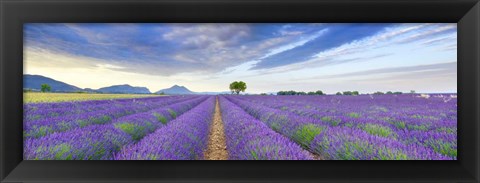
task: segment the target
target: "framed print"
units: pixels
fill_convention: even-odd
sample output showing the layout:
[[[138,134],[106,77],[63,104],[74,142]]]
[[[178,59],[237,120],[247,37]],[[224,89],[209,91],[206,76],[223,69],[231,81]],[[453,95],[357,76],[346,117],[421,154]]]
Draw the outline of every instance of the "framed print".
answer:
[[[479,182],[479,125],[479,41],[480,5],[476,0],[458,1],[210,1],[15,1],[3,0],[1,4],[2,16],[1,83],[1,182],[101,182],[236,181],[254,182],[269,181],[277,182],[290,181],[297,182],[392,181]]]

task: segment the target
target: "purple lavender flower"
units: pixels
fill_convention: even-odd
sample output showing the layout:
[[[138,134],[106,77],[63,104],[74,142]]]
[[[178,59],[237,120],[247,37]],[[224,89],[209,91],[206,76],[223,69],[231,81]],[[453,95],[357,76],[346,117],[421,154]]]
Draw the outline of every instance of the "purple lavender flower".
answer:
[[[316,152],[329,159],[342,160],[450,160],[452,159],[434,151],[432,149],[414,144],[407,145],[395,140],[383,137],[372,135],[364,131],[357,129],[345,127],[331,127],[323,131],[320,135],[316,136],[310,147]]]
[[[24,141],[24,159],[27,160],[107,160],[112,158],[113,153],[119,150],[122,146],[133,142],[130,136],[121,130],[115,128],[111,125],[95,125],[84,128],[79,128],[66,132],[54,133],[50,135],[36,139],[31,138]]]
[[[168,105],[193,99],[194,97],[183,98],[173,97],[164,99],[160,98],[153,98],[143,99],[139,101],[133,99],[120,103],[112,103],[109,107],[102,110],[94,111],[71,115],[61,116],[33,121],[24,121],[24,138],[37,138],[56,132],[61,132],[80,127],[83,127],[94,124],[105,124],[110,122],[116,118],[150,110]],[[123,101],[126,99],[118,99]]]
[[[312,158],[305,150],[285,137],[275,132],[269,128],[265,124],[246,113],[241,108],[221,97],[219,97],[223,121],[225,129],[227,148],[229,155],[229,159],[236,160],[311,160]]]
[[[165,126],[171,120],[175,119],[176,115],[180,115],[189,110],[193,107],[196,106],[208,97],[200,97],[194,99],[181,102],[149,111],[126,116],[114,120],[113,125],[118,128],[131,135],[134,140],[139,140],[148,134],[154,131],[158,128]]]
[[[428,99],[422,98],[417,95],[395,95],[375,96],[363,95],[361,96],[227,96],[228,99],[241,107],[250,114],[264,122],[271,128],[293,140],[311,151],[333,159],[390,159],[456,159],[457,154],[456,123],[457,118],[456,113],[457,107],[455,98],[446,100],[440,96]],[[322,134],[330,134],[334,136],[339,133],[331,132],[332,129],[339,129],[352,130],[358,134],[343,133],[344,138],[335,139],[337,152],[343,152],[345,157],[330,155],[334,150],[324,152],[318,148],[323,147],[318,140],[312,145],[315,139]],[[352,148],[363,145],[366,151],[373,151],[368,156],[357,152],[352,155],[348,154]],[[391,145],[384,147],[374,143],[386,143]],[[363,139],[378,139],[367,142]],[[416,152],[413,154],[405,153],[405,151]],[[320,141],[324,144],[331,141]],[[326,139],[331,139],[324,135]]]
[[[188,160],[203,159],[203,153],[206,148],[210,125],[213,117],[215,97],[209,97],[208,99],[189,111],[170,122],[164,127],[159,129],[145,137],[137,143],[125,146],[120,152],[115,155],[115,160]]]

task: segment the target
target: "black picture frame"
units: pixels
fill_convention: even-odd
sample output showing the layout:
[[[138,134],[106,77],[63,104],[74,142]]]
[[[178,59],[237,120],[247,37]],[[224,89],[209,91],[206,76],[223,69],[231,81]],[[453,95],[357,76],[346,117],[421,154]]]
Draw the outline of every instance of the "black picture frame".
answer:
[[[154,0],[100,0],[96,1],[90,0],[0,0],[1,55],[0,70],[0,182],[7,182],[357,182],[480,182],[479,120],[480,22],[480,4],[478,0],[298,0],[283,1],[279,0]],[[458,146],[458,160],[452,161],[26,161],[22,160],[23,148],[22,130],[23,42],[23,23],[54,22],[60,23],[115,22],[185,22],[194,23],[215,22],[219,23],[230,22],[356,22],[382,22],[408,23],[443,22],[458,23]]]

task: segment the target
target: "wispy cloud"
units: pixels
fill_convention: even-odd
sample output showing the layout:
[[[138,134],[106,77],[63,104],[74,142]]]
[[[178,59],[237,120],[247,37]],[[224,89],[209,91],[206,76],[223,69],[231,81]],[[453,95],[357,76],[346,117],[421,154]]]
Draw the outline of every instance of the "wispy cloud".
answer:
[[[392,24],[27,24],[25,27],[26,47],[39,47],[55,52],[101,59],[107,64],[119,65],[131,72],[144,73],[155,75],[169,75],[187,72],[220,72],[226,68],[236,66],[254,60],[258,60],[251,70],[268,69],[316,60],[332,60],[318,57],[323,53],[350,45],[361,43],[364,48],[397,37],[403,37],[396,42],[405,43],[416,40],[429,38],[433,36],[456,31],[456,26],[451,24],[417,24],[404,26]],[[337,51],[336,56],[343,52],[347,54],[351,54],[352,48],[347,51]]]
[[[223,91],[222,86],[231,80],[246,79],[253,86],[270,91],[275,91],[261,84],[272,81],[287,83],[292,87],[304,87],[300,81],[308,82],[311,87],[319,85],[314,79],[328,78],[330,82],[337,82],[336,87],[345,85],[343,78],[364,77],[373,82],[372,76],[387,78],[410,73],[441,76],[440,70],[426,70],[426,65],[442,64],[447,60],[455,60],[457,45],[456,24],[331,24],[327,23],[309,24],[300,23],[284,24],[106,24],[66,24],[34,23],[24,25],[24,54],[26,71],[35,74],[50,71],[58,73],[58,76],[67,76],[75,71],[77,76],[91,72],[98,78],[104,72],[114,76],[133,74],[137,78],[144,77],[148,79],[136,83],[148,83],[152,92],[157,84],[166,85],[170,83],[195,86],[200,91],[209,91],[208,87],[214,86]],[[96,82],[96,80],[78,82],[83,84]],[[104,75],[105,81],[112,78]],[[282,84],[283,88],[288,84]]]
[[[434,25],[426,27],[423,28],[423,31],[416,33],[397,42],[400,43],[406,43],[423,40],[429,38],[433,36],[437,36],[447,34],[455,33],[457,32],[457,28],[456,24],[434,24]]]
[[[371,61],[376,59],[390,56],[393,53],[383,53],[381,54],[369,56],[361,56],[345,58],[339,58],[332,55],[328,57],[323,57],[317,58],[311,61],[280,67],[274,68],[267,70],[258,70],[254,75],[248,76],[251,77],[256,77],[259,75],[271,74],[278,73],[282,73],[286,72],[297,71],[307,68],[318,68],[328,66],[358,62],[362,62]],[[347,54],[344,52],[335,52],[338,54]],[[347,51],[345,52],[350,52],[351,50]]]
[[[27,47],[40,47],[54,52],[95,58],[104,60],[106,64],[111,63],[117,65],[121,64],[125,71],[140,73],[146,73],[154,75],[169,75],[188,72],[196,72],[200,73],[211,72],[219,72],[229,67],[262,57],[272,49],[286,45],[293,41],[300,39],[301,34],[284,33],[278,35],[276,28],[269,25],[231,24],[108,24],[27,24],[25,30]]]
[[[367,37],[372,36],[384,29],[389,25],[387,24],[337,24],[327,28],[326,32],[320,36],[302,45],[271,56],[263,59],[255,65],[252,69],[265,69],[277,67],[294,63],[302,62],[306,61],[310,59],[315,55],[324,51],[335,48],[339,46],[363,39]]]
[[[181,46],[186,49],[209,49],[215,51],[221,51],[226,48],[236,46],[244,42],[242,40],[248,39],[251,35],[251,31],[249,26],[245,24],[200,24],[202,25],[194,24],[176,24],[170,27],[170,31],[162,35],[165,40],[174,42],[175,43],[180,43]]]
[[[253,77],[258,75],[287,72],[301,70],[308,68],[318,68],[335,65],[373,61],[374,60],[395,55],[398,50],[391,50],[388,52],[383,51],[379,53],[375,53],[371,50],[378,50],[398,45],[399,40],[404,40],[415,35],[421,34],[425,41],[421,44],[427,48],[433,46],[443,46],[439,51],[451,51],[456,49],[455,45],[448,43],[456,43],[456,33],[443,35],[432,34],[431,27],[439,27],[445,26],[450,27],[454,27],[454,25],[435,24],[396,24],[386,28],[372,36],[341,45],[319,53],[313,56],[308,60],[300,62],[292,62],[285,65],[275,67],[267,69],[259,69]],[[372,53],[370,54],[364,54],[362,53]]]
[[[456,33],[455,33],[448,35],[444,37],[435,37],[431,39],[427,40],[421,43],[424,45],[427,46],[437,45],[447,43],[455,43],[457,41],[457,37]]]
[[[354,72],[340,74],[332,75],[320,76],[308,78],[306,78],[306,80],[317,79],[328,79],[337,78],[356,77],[360,77],[374,75],[386,74],[403,73],[410,74],[415,72],[432,71],[446,72],[447,71],[454,71],[456,72],[457,67],[457,63],[455,62],[449,62],[447,63],[443,63],[424,65],[420,65],[400,67],[393,67],[385,68],[370,70]]]

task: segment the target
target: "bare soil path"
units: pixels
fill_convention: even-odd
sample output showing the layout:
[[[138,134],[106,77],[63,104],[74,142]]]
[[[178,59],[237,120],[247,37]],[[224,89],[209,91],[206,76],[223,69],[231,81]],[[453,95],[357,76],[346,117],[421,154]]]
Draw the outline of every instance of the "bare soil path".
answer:
[[[205,159],[208,160],[227,160],[228,158],[228,153],[226,147],[226,143],[224,130],[224,126],[222,121],[220,109],[218,100],[218,96],[216,99],[215,110],[213,121],[210,131],[208,144],[207,149],[204,153]]]
[[[310,152],[309,152],[313,159],[316,160],[324,160],[326,159],[321,156],[317,154]]]

